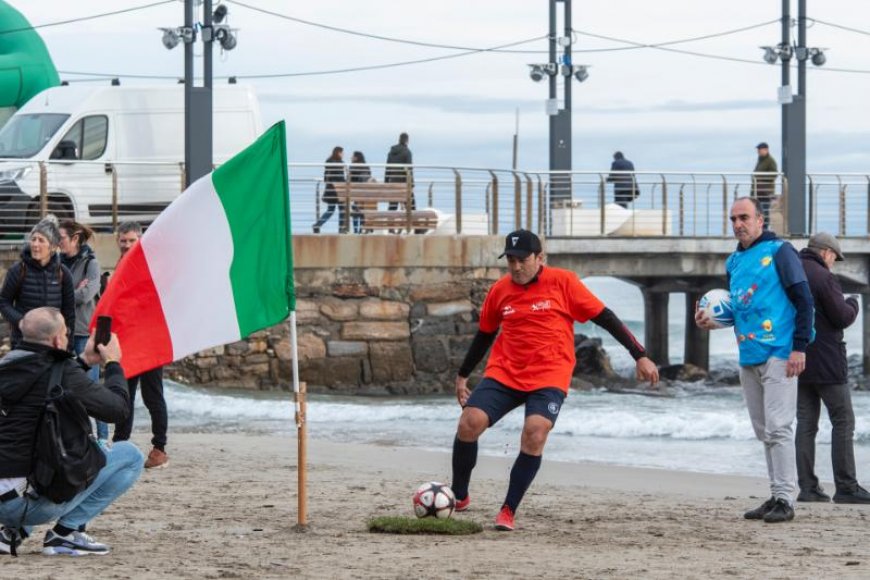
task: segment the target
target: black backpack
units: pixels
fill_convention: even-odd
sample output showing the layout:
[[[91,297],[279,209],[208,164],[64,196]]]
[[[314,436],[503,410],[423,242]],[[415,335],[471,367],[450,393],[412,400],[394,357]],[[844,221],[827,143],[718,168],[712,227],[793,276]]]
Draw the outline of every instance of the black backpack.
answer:
[[[80,401],[66,391],[62,384],[63,369],[66,361],[58,361],[53,364],[44,407],[38,422],[32,460],[32,468],[27,480],[35,491],[55,503],[65,503],[87,488],[95,479],[106,463],[105,455],[98,445],[91,431],[91,423],[86,410]]]

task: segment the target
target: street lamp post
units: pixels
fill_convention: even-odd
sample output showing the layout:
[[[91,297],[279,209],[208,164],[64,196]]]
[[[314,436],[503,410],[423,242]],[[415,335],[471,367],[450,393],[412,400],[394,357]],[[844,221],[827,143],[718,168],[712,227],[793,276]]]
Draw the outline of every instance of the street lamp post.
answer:
[[[571,77],[574,76],[578,82],[583,82],[588,76],[588,66],[575,66],[572,61],[572,25],[571,0],[549,0],[549,62],[540,64],[530,64],[530,76],[533,81],[539,82],[548,76],[549,94],[547,105],[547,112],[549,116],[549,168],[552,173],[550,180],[550,206],[571,199],[572,139],[572,126]],[[563,35],[559,36],[557,29],[557,4],[563,4]],[[559,107],[558,92],[558,81],[561,76],[563,81],[563,104]]]
[[[197,179],[211,172],[213,167],[213,116],[212,98],[213,76],[213,45],[215,41],[219,42],[223,50],[232,50],[236,45],[236,39],[232,31],[227,25],[222,23],[227,14],[227,8],[222,4],[212,13],[212,0],[185,0],[184,26],[180,28],[160,28],[163,32],[163,44],[170,51],[182,40],[184,44],[184,93],[185,115],[184,129],[185,135],[185,185],[188,186]],[[197,37],[197,28],[195,24],[195,4],[203,4],[203,20],[201,28],[203,47],[203,84],[199,86],[195,85],[194,48]]]
[[[765,51],[764,60],[772,65],[781,60],[782,72],[782,85],[780,89],[780,101],[782,105],[782,123],[781,127],[783,172],[788,184],[787,210],[788,220],[787,226],[789,234],[801,236],[808,234],[806,184],[806,61],[810,60],[815,66],[821,66],[827,61],[822,48],[807,48],[806,43],[806,0],[798,0],[798,36],[796,44],[791,43],[791,30],[792,22],[790,14],[791,0],[782,0],[782,39],[780,44],[775,47],[770,46],[760,47]],[[793,95],[790,83],[791,58],[797,59],[798,93]]]

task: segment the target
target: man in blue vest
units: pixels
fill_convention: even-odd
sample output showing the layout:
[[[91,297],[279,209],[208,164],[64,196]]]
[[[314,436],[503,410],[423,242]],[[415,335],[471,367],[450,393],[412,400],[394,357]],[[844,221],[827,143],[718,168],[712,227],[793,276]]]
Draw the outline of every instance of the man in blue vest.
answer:
[[[763,442],[772,496],[760,506],[745,513],[744,518],[774,523],[789,521],[794,518],[794,503],[797,492],[794,429],[797,401],[797,378],[805,368],[805,351],[813,336],[813,300],[799,256],[793,246],[764,228],[764,212],[757,198],[742,197],[735,200],[730,212],[733,232],[739,243],[737,249],[725,262],[735,323],[734,328],[739,350],[740,378],[749,415],[757,438]],[[698,310],[695,316],[696,325],[706,329],[714,328],[704,311]]]

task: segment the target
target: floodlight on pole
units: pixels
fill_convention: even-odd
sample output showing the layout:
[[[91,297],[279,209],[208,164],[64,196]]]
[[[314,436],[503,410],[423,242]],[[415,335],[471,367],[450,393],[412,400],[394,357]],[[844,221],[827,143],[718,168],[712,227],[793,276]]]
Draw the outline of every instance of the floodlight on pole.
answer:
[[[576,80],[581,83],[588,79],[589,75],[588,70],[588,65],[573,65],[573,73]]]
[[[769,64],[776,64],[778,60],[779,55],[775,47],[769,46],[762,46],[761,49],[764,50],[763,60]]]
[[[220,24],[224,20],[227,15],[228,11],[226,5],[221,4],[213,11],[213,22],[216,24]]]
[[[234,49],[237,44],[237,37],[227,25],[220,25],[215,27],[214,37],[220,44],[223,50],[229,51]]]
[[[171,50],[175,48],[179,44],[180,40],[180,36],[177,29],[171,28],[160,28],[163,32],[162,43],[166,49]]]
[[[810,58],[812,63],[816,66],[823,66],[826,62],[826,56],[823,49],[817,48],[810,48]]]

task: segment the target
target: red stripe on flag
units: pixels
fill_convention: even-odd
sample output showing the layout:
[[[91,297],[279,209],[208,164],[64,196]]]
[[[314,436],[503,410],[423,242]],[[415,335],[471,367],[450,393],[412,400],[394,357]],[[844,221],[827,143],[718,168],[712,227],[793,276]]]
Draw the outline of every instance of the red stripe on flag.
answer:
[[[91,323],[93,328],[97,316],[112,316],[112,331],[117,334],[122,350],[121,363],[128,378],[169,363],[173,360],[172,342],[158,293],[154,284],[141,244],[137,243],[122,259],[110,279],[106,291],[100,299]]]

